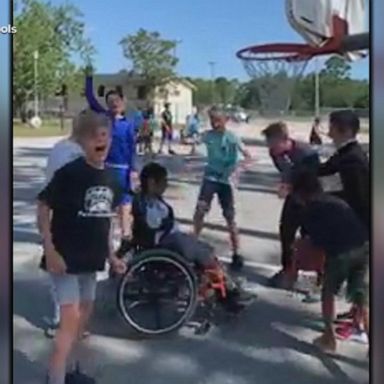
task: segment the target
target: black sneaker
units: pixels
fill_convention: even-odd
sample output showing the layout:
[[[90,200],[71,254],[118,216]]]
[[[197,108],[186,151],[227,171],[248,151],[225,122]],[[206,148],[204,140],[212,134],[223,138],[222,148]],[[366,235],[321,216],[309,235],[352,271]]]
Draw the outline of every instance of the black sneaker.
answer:
[[[237,254],[234,254],[232,257],[232,261],[230,265],[231,269],[234,270],[240,270],[243,268],[244,264],[244,258],[241,256]]]
[[[48,339],[53,339],[55,337],[57,329],[57,327],[49,327],[45,329],[44,332],[45,337],[50,338]]]
[[[176,152],[174,150],[170,149],[169,151],[168,149],[168,154],[171,155],[176,155]]]
[[[70,372],[66,374],[65,379],[65,384],[96,384],[96,380],[93,378],[80,371],[79,367],[78,367],[72,372]]]
[[[238,288],[233,289],[228,291],[227,296],[223,303],[226,310],[231,313],[236,313],[240,312],[253,303],[256,297],[256,295],[243,290]]]
[[[44,333],[47,338],[53,339],[59,326],[59,322],[56,322],[51,319],[47,318],[44,318],[44,322],[45,322],[47,326],[44,330]]]
[[[281,286],[281,282],[283,279],[284,275],[284,271],[282,270],[272,276],[268,281],[270,286],[276,288],[280,287]]]

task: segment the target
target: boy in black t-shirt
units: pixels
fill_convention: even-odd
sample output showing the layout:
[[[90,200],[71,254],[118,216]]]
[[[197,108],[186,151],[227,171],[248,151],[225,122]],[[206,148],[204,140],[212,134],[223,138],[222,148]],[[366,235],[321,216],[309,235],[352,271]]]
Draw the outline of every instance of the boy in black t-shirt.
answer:
[[[86,157],[72,161],[57,171],[50,182],[38,196],[39,203],[38,212],[43,240],[44,254],[41,267],[50,273],[60,307],[60,325],[55,338],[53,351],[51,355],[47,380],[48,384],[64,384],[66,361],[88,321],[92,311],[96,288],[96,272],[104,270],[107,257],[116,273],[125,273],[125,263],[113,256],[111,237],[111,220],[122,199],[122,193],[118,183],[103,165],[110,146],[110,130],[108,118],[90,111],[80,113],[77,124],[81,127],[79,140]]]
[[[164,110],[161,114],[161,128],[162,134],[159,151],[159,154],[161,154],[163,150],[163,147],[166,141],[168,142],[168,152],[171,156],[176,154],[172,148],[173,132],[173,118],[172,114],[170,110],[170,104],[166,102],[164,106]]]
[[[342,200],[336,197],[322,192],[321,185],[314,172],[302,171],[294,175],[293,182],[293,195],[306,206],[302,224],[313,247],[324,251],[325,257],[324,278],[322,296],[322,312],[325,325],[324,333],[313,342],[320,348],[332,352],[336,350],[336,336],[333,324],[335,313],[335,298],[344,282],[347,282],[347,296],[355,307],[357,312],[356,320],[363,323],[368,335],[368,312],[367,308],[368,292],[368,271],[369,259],[368,232],[351,207]]]

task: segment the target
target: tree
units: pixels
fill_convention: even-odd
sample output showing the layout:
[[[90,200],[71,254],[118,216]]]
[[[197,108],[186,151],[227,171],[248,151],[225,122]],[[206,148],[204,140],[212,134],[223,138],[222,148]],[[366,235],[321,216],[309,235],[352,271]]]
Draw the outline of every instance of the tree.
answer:
[[[80,88],[79,78],[80,74],[79,69],[73,62],[76,55],[85,63],[91,63],[95,51],[91,43],[84,35],[84,25],[81,12],[75,7],[68,3],[58,6],[38,0],[20,0],[17,4],[14,22],[18,32],[14,35],[13,54],[13,72],[14,102],[15,110],[19,112],[25,112],[26,103],[31,98],[34,88],[34,52],[37,51],[39,55],[38,62],[38,92],[41,99],[54,94],[65,82],[68,88]]]
[[[230,80],[226,79],[228,78],[222,77],[218,77],[215,81],[215,88],[216,94],[219,98],[219,102],[225,105],[228,104],[233,104],[237,89],[239,87],[239,83],[236,79]]]
[[[325,63],[325,68],[321,72],[321,76],[329,79],[336,80],[344,80],[350,78],[351,65],[344,58],[340,56],[331,56]]]
[[[135,34],[126,36],[120,42],[123,52],[124,57],[131,62],[133,72],[145,79],[148,88],[152,93],[156,87],[164,84],[170,80],[176,78],[176,73],[175,71],[178,60],[174,55],[174,51],[176,46],[176,42],[162,38],[159,32],[152,32],[141,29]]]

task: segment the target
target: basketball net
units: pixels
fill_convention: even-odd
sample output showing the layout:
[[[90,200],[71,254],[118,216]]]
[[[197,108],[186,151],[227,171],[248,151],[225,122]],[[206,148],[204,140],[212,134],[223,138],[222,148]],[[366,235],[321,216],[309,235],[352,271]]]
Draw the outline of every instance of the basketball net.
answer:
[[[254,58],[250,59],[246,58],[242,59],[243,65],[246,71],[253,81],[254,85],[256,89],[261,108],[260,113],[266,116],[275,116],[284,115],[290,108],[294,89],[297,82],[302,76],[308,63],[309,58],[301,57],[294,58],[278,57],[273,53],[265,54],[264,52],[262,59]]]

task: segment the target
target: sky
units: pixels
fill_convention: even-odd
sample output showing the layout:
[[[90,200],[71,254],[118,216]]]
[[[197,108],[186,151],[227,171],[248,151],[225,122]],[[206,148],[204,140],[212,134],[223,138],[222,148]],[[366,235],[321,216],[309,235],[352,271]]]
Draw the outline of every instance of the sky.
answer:
[[[134,33],[140,28],[159,32],[164,38],[181,41],[177,47],[177,55],[180,60],[177,70],[181,76],[200,77],[209,78],[211,71],[209,62],[214,62],[214,75],[246,80],[247,76],[240,61],[234,56],[239,49],[251,45],[278,42],[302,42],[302,38],[290,27],[285,14],[285,0],[134,0],[70,0],[83,12],[86,25],[86,34],[92,41],[97,51],[95,62],[97,73],[114,73],[124,68],[129,70],[129,62],[122,56],[122,48],[118,43],[124,36]],[[369,78],[369,59],[364,59],[352,64],[352,78]],[[53,0],[54,4],[61,4],[63,0]],[[309,65],[307,70],[314,69],[313,65]]]

